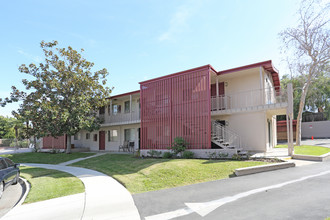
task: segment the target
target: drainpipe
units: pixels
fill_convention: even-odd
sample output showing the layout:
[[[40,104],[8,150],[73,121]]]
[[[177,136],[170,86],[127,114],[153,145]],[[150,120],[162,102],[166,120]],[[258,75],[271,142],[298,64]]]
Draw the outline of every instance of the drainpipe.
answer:
[[[219,87],[218,76],[216,76],[216,102],[217,112],[219,109]]]

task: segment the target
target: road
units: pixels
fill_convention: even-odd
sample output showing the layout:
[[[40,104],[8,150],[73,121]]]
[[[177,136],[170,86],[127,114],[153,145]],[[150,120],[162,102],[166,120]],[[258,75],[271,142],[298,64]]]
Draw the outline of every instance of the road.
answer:
[[[316,164],[286,169],[232,178],[210,182],[197,184],[169,189],[133,195],[134,200],[142,219],[150,220],[167,219],[253,219],[324,219],[330,216],[330,161]]]
[[[25,191],[25,188],[23,183],[20,179],[19,184],[8,186],[5,190],[0,201],[0,218],[6,214],[11,208],[15,206],[16,202],[17,204],[18,202]]]

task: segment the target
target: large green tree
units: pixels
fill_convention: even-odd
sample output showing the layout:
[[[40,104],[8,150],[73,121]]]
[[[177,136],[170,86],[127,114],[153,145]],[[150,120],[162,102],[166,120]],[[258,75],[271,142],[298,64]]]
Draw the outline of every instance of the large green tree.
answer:
[[[311,83],[308,91],[306,95],[304,110],[305,111],[319,112],[323,112],[326,114],[330,114],[330,73],[328,72],[322,71],[314,77]],[[301,75],[291,76],[287,74],[281,78],[281,85],[286,88],[288,83],[292,83],[294,88],[294,95],[293,93],[294,101],[293,103],[294,107],[294,118],[297,118],[298,114],[300,101],[301,97],[301,92],[305,82],[305,78]]]
[[[324,5],[318,0],[303,0],[298,11],[299,19],[296,27],[288,28],[281,32],[280,35],[284,45],[283,50],[286,54],[291,73],[294,75],[301,75],[304,81],[301,91],[301,95],[298,110],[297,122],[296,143],[299,147],[301,140],[301,127],[302,115],[308,90],[315,76],[322,71],[329,72],[330,49],[329,34],[329,13],[330,3],[325,3]]]
[[[57,48],[58,41],[48,42],[42,41],[40,45],[43,50],[45,57],[44,62],[37,65],[32,63],[28,66],[24,64],[19,67],[20,72],[33,76],[33,80],[24,79],[22,81],[27,90],[32,91],[28,93],[19,90],[13,86],[10,97],[0,101],[3,106],[9,102],[23,100],[17,112],[13,112],[14,115],[25,121],[29,135],[33,135],[37,137],[42,137],[48,135],[55,137],[64,135],[68,135],[67,142],[67,153],[71,153],[71,136],[82,130],[92,131],[98,129],[101,121],[97,116],[98,109],[108,103],[106,98],[110,96],[111,90],[106,84],[108,73],[107,68],[92,73],[93,63],[88,61],[78,52],[71,47],[63,48]]]

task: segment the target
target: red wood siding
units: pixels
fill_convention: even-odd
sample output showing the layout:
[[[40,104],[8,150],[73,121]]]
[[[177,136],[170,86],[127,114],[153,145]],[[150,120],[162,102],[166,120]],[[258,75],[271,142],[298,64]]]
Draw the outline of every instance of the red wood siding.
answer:
[[[277,140],[283,140],[281,141],[287,140],[287,125],[286,120],[282,121],[277,121]],[[295,120],[293,120],[293,137],[295,141],[296,133],[296,127],[297,121]]]
[[[152,81],[141,82],[141,149],[167,149],[172,143],[174,138],[178,136],[183,137],[189,144],[188,149],[206,149],[211,148],[210,137],[210,131],[211,127],[210,120],[210,96],[209,67],[204,67],[200,69],[195,69],[179,74],[172,75]]]
[[[43,149],[66,149],[66,136],[64,135],[57,138],[54,138],[50,136],[46,137],[43,138]]]

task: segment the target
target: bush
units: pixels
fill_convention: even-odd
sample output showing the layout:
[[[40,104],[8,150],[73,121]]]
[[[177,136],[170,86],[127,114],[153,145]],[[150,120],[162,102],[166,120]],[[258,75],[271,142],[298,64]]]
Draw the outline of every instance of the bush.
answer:
[[[232,157],[233,160],[242,160],[242,157],[241,156],[237,154],[233,154]]]
[[[164,160],[165,159],[169,159],[173,157],[173,154],[170,152],[164,152],[163,155]]]
[[[217,159],[217,153],[215,152],[207,152],[208,156],[210,160],[213,159]]]
[[[185,159],[190,159],[194,158],[194,152],[188,151],[184,151],[182,157]]]
[[[229,154],[228,153],[224,153],[220,152],[218,154],[219,158],[227,158]]]
[[[17,144],[16,141],[13,141],[12,144],[11,142],[9,146],[12,147],[14,147],[27,148],[29,144],[27,140],[23,140],[25,141],[17,141]]]
[[[170,148],[173,152],[175,156],[176,155],[180,154],[181,158],[182,156],[182,152],[184,152],[188,143],[183,139],[185,138],[180,137],[176,137],[173,142]]]
[[[148,155],[153,158],[156,157],[156,158],[161,156],[162,152],[161,151],[151,150],[147,152]]]

